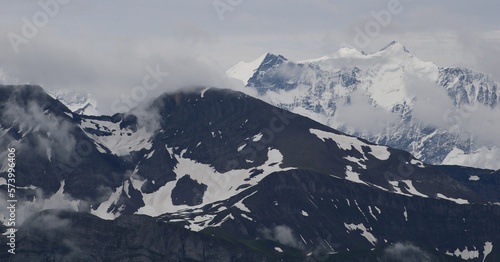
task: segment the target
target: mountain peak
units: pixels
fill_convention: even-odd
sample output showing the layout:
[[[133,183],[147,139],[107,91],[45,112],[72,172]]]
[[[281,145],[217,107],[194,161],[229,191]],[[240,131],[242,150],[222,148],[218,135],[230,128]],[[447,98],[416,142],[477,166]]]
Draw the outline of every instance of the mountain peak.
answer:
[[[386,51],[394,51],[399,52],[401,51],[405,53],[409,53],[409,52],[404,45],[399,42],[395,41],[392,41],[392,42],[380,50],[379,52]]]
[[[227,76],[237,79],[241,81],[246,85],[249,79],[254,75],[257,70],[265,70],[266,66],[270,66],[276,63],[281,63],[288,60],[286,58],[280,55],[277,55],[267,52],[255,60],[249,62],[241,61],[226,72]]]
[[[97,102],[92,94],[82,90],[60,89],[48,89],[47,92],[49,95],[58,100],[71,110],[73,112],[77,114],[92,115],[96,116],[101,114],[98,110]]]
[[[258,68],[259,71],[263,71],[266,70],[274,65],[283,63],[283,62],[287,61],[287,59],[281,55],[277,55],[269,53],[267,53],[267,54],[263,60]]]

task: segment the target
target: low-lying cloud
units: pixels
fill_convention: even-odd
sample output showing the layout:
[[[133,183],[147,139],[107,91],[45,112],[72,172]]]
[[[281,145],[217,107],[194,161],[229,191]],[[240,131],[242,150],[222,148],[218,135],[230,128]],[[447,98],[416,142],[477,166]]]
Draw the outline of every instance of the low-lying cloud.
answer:
[[[24,229],[30,232],[33,232],[43,239],[45,244],[48,247],[53,249],[62,248],[63,252],[58,252],[55,259],[58,261],[76,261],[82,258],[81,240],[76,234],[72,232],[72,222],[70,217],[64,218],[58,214],[61,212],[56,210],[46,213],[40,213],[30,218],[29,223],[24,224]]]
[[[445,120],[442,113],[455,108],[453,101],[448,95],[445,89],[437,84],[434,79],[428,79],[421,76],[410,74],[405,75],[404,83],[405,87],[411,97],[413,97],[412,115],[415,121],[420,122],[426,125],[441,128],[447,128],[449,124]]]
[[[350,97],[350,103],[344,104],[338,103],[338,107],[334,117],[334,122],[342,123],[342,127],[351,130],[356,130],[357,132],[373,134],[384,131],[388,126],[392,126],[399,120],[399,116],[381,107],[374,107],[371,100],[367,94],[360,90],[355,90]]]
[[[27,106],[23,107],[16,103],[11,102],[6,104],[6,108],[4,112],[3,117],[13,124],[15,123],[19,124],[20,133],[25,133],[37,131],[43,134],[35,136],[35,141],[26,150],[37,152],[38,155],[51,158],[53,155],[64,162],[68,162],[70,154],[75,148],[76,140],[72,134],[73,128],[69,122],[56,116],[49,112],[45,112],[43,108],[38,104],[34,102],[29,102]],[[14,145],[19,147],[24,145],[13,140]]]
[[[115,99],[132,95],[133,88],[144,84],[143,79],[149,74],[148,67],[168,73],[156,88],[147,91],[145,100],[153,98],[164,92],[174,91],[189,86],[195,86],[199,85],[226,88],[232,87],[236,82],[229,80],[225,77],[225,71],[216,60],[207,55],[203,55],[196,51],[199,42],[214,41],[209,38],[193,38],[171,39],[137,40],[130,38],[115,38],[101,41],[88,37],[73,39],[67,38],[51,28],[44,28],[43,32],[24,46],[22,52],[15,53],[7,39],[0,38],[1,81],[5,84],[38,84],[47,89],[60,89],[83,90],[90,92],[96,97],[101,112],[107,114],[118,113],[110,106]]]
[[[271,229],[267,228],[261,229],[260,231],[264,239],[272,240],[280,243],[281,244],[290,246],[295,248],[302,249],[304,248],[303,244],[294,236],[293,231],[291,228],[285,225],[278,225]]]
[[[410,243],[402,243],[398,242],[388,247],[383,251],[383,255],[377,260],[380,262],[398,262],[402,261],[409,262],[429,262],[440,261],[430,254],[424,251],[420,248]]]

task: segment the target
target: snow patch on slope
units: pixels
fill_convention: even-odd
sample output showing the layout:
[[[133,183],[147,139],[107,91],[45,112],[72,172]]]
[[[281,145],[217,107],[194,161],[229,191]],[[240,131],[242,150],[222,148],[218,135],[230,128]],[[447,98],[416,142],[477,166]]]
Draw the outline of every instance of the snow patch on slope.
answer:
[[[455,203],[460,204],[469,204],[469,202],[467,200],[459,198],[457,199],[448,197],[440,193],[438,193],[437,196],[439,198],[444,199],[455,202]]]
[[[258,192],[256,191],[251,194],[247,196],[246,196],[239,201],[233,205],[235,207],[241,210],[242,211],[246,212],[251,213],[251,212],[243,203],[244,200],[253,195]]]
[[[487,259],[486,258],[491,252],[493,248],[493,246],[492,242],[485,242],[483,256],[483,262]]]
[[[117,188],[116,188],[109,198],[109,199],[101,203],[97,209],[91,209],[91,214],[92,214],[106,220],[113,220],[121,215],[120,214],[119,212],[113,213],[109,213],[107,212],[111,205],[115,204],[118,200],[123,191],[123,185]]]
[[[446,254],[454,256],[459,257],[465,260],[474,259],[479,257],[479,251],[477,250],[468,250],[468,247],[465,247],[462,251],[458,248],[452,253],[453,252],[446,251]]]
[[[479,181],[480,180],[479,176],[473,175],[471,176],[469,176],[469,180],[472,181]]]
[[[357,224],[358,225],[351,223],[353,224],[348,224],[344,222],[344,226],[350,231],[360,230],[362,231],[361,235],[367,239],[374,247],[378,240],[377,239],[372,233],[368,232],[367,228],[365,227],[363,223]]]
[[[173,205],[171,198],[171,193],[178,180],[167,182],[163,187],[152,193],[142,193],[145,206],[140,208],[137,212],[139,214],[144,214],[152,216],[157,216],[166,213],[170,213],[177,212],[184,209],[190,209],[203,206],[207,204],[227,199],[241,192],[238,187],[244,184],[255,185],[265,177],[274,172],[294,169],[292,168],[280,168],[283,158],[282,154],[276,149],[270,149],[268,152],[268,160],[261,166],[256,168],[263,170],[262,174],[250,178],[250,176],[255,168],[231,170],[225,173],[220,173],[209,165],[199,163],[193,160],[181,157],[185,151],[181,152],[180,155],[174,155],[178,162],[174,169],[174,173],[180,178],[187,174],[198,183],[207,185],[207,189],[203,196],[202,203],[196,206],[178,205]],[[240,206],[243,210],[247,207]],[[244,181],[249,178],[250,180]]]
[[[416,190],[414,186],[413,185],[413,181],[411,180],[402,180],[407,186],[406,190],[407,189],[412,195],[420,196],[423,197],[428,198],[428,196],[423,194]]]
[[[345,179],[353,182],[367,185],[367,183],[360,179],[359,176],[360,174],[356,172],[353,171],[351,166],[346,166],[346,177]]]
[[[334,141],[340,149],[345,150],[350,150],[354,149],[363,154],[364,154],[362,147],[368,147],[372,150],[368,154],[373,156],[380,160],[386,160],[390,157],[390,153],[386,146],[372,145],[367,144],[361,141],[357,138],[344,135],[337,134],[316,129],[309,129],[310,133],[315,135],[325,143],[328,138]]]
[[[134,131],[127,129],[120,129],[120,122],[114,123],[107,121],[103,121],[92,119],[82,119],[82,120],[79,126],[93,139],[110,150],[114,154],[120,156],[125,156],[134,151],[138,151],[142,149],[150,150],[152,145],[151,140],[154,133],[148,131],[145,127],[141,127],[134,132]],[[107,132],[110,135],[102,135],[102,136],[94,134],[85,130],[85,128]]]

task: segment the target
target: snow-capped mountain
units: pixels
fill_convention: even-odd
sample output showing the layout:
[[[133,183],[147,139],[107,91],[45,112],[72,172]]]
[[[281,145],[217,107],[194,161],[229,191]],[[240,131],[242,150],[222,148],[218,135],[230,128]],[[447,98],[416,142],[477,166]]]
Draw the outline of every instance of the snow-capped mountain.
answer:
[[[310,117],[322,123],[353,135],[360,136],[372,142],[386,145],[408,151],[421,160],[433,164],[457,164],[483,168],[500,169],[500,142],[493,132],[484,131],[497,129],[500,110],[498,106],[500,91],[497,84],[488,76],[463,68],[442,68],[430,62],[425,62],[413,55],[400,43],[394,42],[377,52],[369,55],[351,48],[343,48],[335,53],[316,59],[293,62],[280,55],[267,54],[250,63],[241,62],[226,72],[228,76],[242,81],[247,87],[257,89],[260,98],[284,109]]]
[[[144,107],[111,116],[78,115],[36,86],[0,86],[0,147],[16,147],[16,217],[22,225],[17,233],[19,255],[9,256],[3,243],[0,255],[1,261],[41,261],[56,258],[72,261],[129,261],[131,257],[147,261],[345,261],[377,261],[391,255],[390,249],[402,246],[414,256],[432,261],[494,261],[500,257],[500,195],[496,189],[500,184],[499,171],[457,167],[442,167],[425,164],[406,152],[347,135],[303,116],[291,113],[239,92],[207,88],[163,95]],[[0,203],[7,203],[8,166],[4,164],[0,170]],[[4,231],[8,216],[3,206],[0,211]],[[7,159],[3,151],[0,157]]]
[[[50,95],[61,102],[73,112],[80,115],[101,115],[98,109],[97,102],[93,96],[89,93],[84,91],[64,89],[51,89],[46,91]]]

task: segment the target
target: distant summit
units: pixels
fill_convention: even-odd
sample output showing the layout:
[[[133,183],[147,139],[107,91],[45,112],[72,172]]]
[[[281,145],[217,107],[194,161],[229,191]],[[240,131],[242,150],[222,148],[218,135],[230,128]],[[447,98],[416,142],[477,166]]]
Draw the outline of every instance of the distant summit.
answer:
[[[394,41],[378,51],[369,55],[352,48],[344,47],[334,53],[317,58],[295,62],[279,55],[267,54],[250,63],[240,63],[228,71],[227,76],[239,79],[249,88],[257,90],[259,95],[277,106],[312,118],[322,123],[353,135],[360,136],[370,141],[409,151],[421,160],[434,164],[455,164],[483,168],[500,169],[500,164],[497,160],[500,155],[500,141],[491,136],[486,137],[474,127],[478,125],[488,126],[490,122],[498,121],[495,116],[500,117],[500,110],[498,106],[500,95],[499,85],[486,75],[464,68],[442,68],[431,62],[424,61],[409,52],[402,43]],[[480,114],[478,110],[486,112],[480,116],[473,118],[472,114]],[[372,113],[379,117],[364,117],[367,113]],[[245,68],[241,65],[252,65]]]
[[[267,52],[255,60],[250,62],[246,62],[242,61],[227,71],[227,75],[232,78],[238,79],[247,84],[249,79],[252,78],[257,71],[263,71],[267,70],[271,67],[276,64],[280,64],[288,59],[280,55],[275,55]]]
[[[394,41],[392,41],[392,42],[380,50],[380,51],[389,50],[394,50],[398,51],[401,50],[407,53],[409,53],[409,52],[404,45],[403,46],[400,42]]]
[[[73,113],[80,115],[91,115],[96,116],[101,114],[98,109],[97,102],[94,98],[90,93],[84,91],[63,89],[50,89],[46,92],[54,98],[58,100],[70,109]]]

